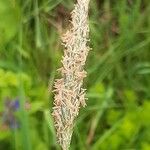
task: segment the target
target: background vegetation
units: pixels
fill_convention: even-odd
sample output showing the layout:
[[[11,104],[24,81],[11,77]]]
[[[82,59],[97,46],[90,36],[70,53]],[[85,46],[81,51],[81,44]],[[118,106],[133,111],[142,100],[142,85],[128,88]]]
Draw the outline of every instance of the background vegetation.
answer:
[[[87,89],[87,107],[81,111],[76,123],[71,146],[71,150],[150,150],[150,55],[150,0],[91,0],[90,11],[90,26],[91,50],[87,61],[86,70],[89,72],[84,85]],[[63,53],[60,36],[66,29],[68,25],[70,17],[69,13],[73,8],[73,1],[69,0],[1,0],[0,3],[0,150],[59,150],[58,144],[56,143],[55,132],[50,114],[52,106],[53,98],[52,89],[54,78],[59,76],[56,70],[61,65],[60,61]]]

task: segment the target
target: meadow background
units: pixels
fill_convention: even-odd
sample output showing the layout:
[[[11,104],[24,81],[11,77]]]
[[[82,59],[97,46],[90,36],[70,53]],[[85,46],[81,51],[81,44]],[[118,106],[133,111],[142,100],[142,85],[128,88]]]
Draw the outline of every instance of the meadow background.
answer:
[[[90,7],[90,46],[92,49],[89,54],[86,67],[88,74],[84,86],[87,90],[87,107],[81,110],[75,125],[71,146],[71,150],[150,150],[150,0],[91,0]],[[69,22],[70,16],[70,12],[73,8],[73,0],[0,0],[0,150],[58,150],[60,149],[56,141],[55,132],[51,115],[53,99],[53,93],[52,93],[54,78],[59,77],[57,70],[61,65],[60,61],[63,54],[63,49],[60,36],[65,32]]]

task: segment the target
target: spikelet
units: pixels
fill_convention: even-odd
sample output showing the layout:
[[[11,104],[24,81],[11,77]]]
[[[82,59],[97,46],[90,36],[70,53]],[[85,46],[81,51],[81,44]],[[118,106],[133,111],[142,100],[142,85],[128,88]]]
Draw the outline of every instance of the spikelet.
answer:
[[[71,14],[72,19],[71,22],[71,29],[70,29],[66,32],[62,38],[62,44],[65,46],[64,55],[61,62],[62,62],[62,67],[57,70],[61,72],[62,78],[55,81],[54,88],[54,95],[55,93],[54,101],[54,105],[52,114],[54,119],[54,125],[55,125],[58,142],[61,146],[63,150],[68,150],[70,145],[72,135],[73,131],[73,127],[75,119],[78,115],[80,106],[86,107],[85,96],[85,89],[82,89],[83,82],[83,78],[87,77],[86,76],[86,71],[84,71],[84,67],[88,53],[90,49],[87,45],[89,38],[88,40],[89,35],[88,16],[88,12],[89,0],[77,0],[77,4],[75,4],[75,7]]]

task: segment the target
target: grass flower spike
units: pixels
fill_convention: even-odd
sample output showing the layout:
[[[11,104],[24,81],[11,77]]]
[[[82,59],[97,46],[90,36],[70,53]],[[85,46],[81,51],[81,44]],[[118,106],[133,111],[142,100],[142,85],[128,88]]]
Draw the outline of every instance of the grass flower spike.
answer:
[[[88,46],[89,29],[88,22],[88,12],[89,0],[77,0],[77,4],[75,4],[75,7],[71,14],[72,19],[71,22],[71,28],[66,32],[62,38],[62,41],[65,48],[64,53],[64,55],[61,62],[62,62],[62,68],[58,69],[61,73],[62,78],[55,81],[54,90],[55,95],[54,99],[54,103],[53,112],[52,114],[54,118],[54,122],[56,130],[58,142],[61,146],[63,150],[68,150],[70,145],[72,135],[73,131],[74,122],[79,112],[79,108],[82,106],[84,107],[86,106],[85,97],[85,89],[82,88],[83,82],[83,80],[86,76],[86,71],[84,71],[84,67],[88,53],[90,49]]]

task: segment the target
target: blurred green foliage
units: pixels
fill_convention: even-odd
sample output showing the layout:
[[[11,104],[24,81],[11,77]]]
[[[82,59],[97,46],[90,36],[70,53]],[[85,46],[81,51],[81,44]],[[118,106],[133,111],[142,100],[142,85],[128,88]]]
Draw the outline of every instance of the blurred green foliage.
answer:
[[[150,0],[122,0],[118,1],[112,0],[91,0],[90,9],[90,45],[92,48],[87,61],[86,70],[89,72],[84,85],[87,89],[87,95],[88,99],[86,108],[81,110],[75,126],[71,147],[72,150],[150,150],[150,54]],[[51,115],[53,98],[53,87],[54,78],[60,76],[55,70],[61,66],[60,60],[63,53],[63,49],[60,37],[68,25],[70,16],[69,13],[73,8],[73,1],[67,0],[1,0],[0,3],[0,94],[0,150],[42,150],[51,150],[60,149],[56,141],[55,132]],[[3,122],[4,118],[10,119],[8,113],[9,108],[5,109],[5,102],[7,97],[13,100],[17,97],[20,103],[20,109],[14,113],[19,123],[19,128],[11,129],[8,124]],[[30,104],[30,109],[25,109],[26,99]]]

